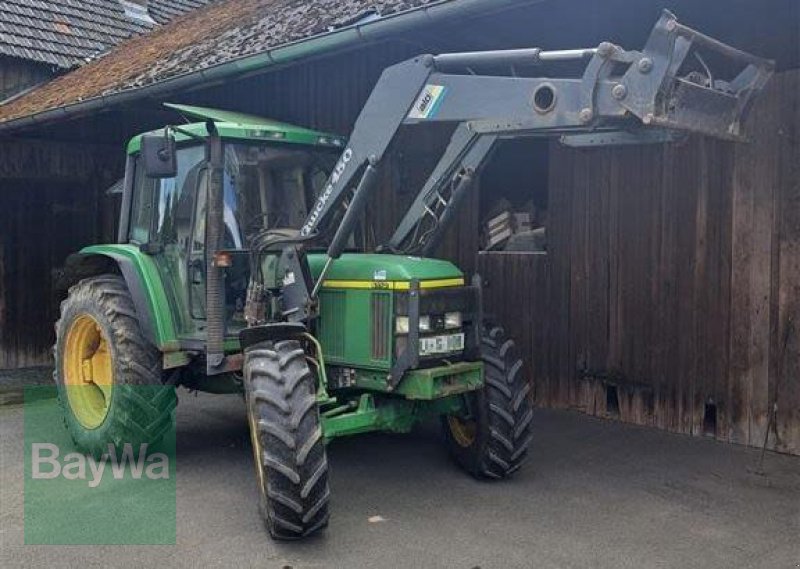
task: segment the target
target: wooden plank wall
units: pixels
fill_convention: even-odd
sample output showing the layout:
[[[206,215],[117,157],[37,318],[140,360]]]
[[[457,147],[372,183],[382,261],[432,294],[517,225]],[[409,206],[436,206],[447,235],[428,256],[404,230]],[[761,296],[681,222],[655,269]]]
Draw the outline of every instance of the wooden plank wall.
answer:
[[[6,140],[0,142],[0,370],[50,364],[59,299],[55,287],[60,269],[69,254],[88,244],[115,239],[116,199],[105,195],[105,191],[122,171],[122,157],[117,147],[62,145],[40,141]]]
[[[478,267],[488,281],[487,303],[523,345],[538,404],[581,411],[681,433],[713,436],[723,441],[762,446],[769,426],[768,448],[800,455],[800,110],[800,71],[777,75],[747,121],[752,143],[744,145],[694,138],[681,145],[614,149],[571,150],[555,145],[551,148],[548,255],[480,254]]]
[[[55,73],[52,70],[50,66],[10,57],[0,56],[0,100],[14,95],[52,77]]]

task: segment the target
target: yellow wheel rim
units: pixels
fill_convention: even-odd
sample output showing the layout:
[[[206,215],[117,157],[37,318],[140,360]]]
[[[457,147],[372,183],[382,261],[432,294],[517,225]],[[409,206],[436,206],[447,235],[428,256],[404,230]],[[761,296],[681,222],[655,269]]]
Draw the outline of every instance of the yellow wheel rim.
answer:
[[[87,314],[83,314],[74,320],[68,330],[64,346],[63,365],[63,376],[70,408],[81,425],[88,429],[98,428],[104,421],[110,407],[113,383],[113,372],[112,359],[107,339],[96,320]]]
[[[456,416],[450,415],[447,418],[450,431],[456,443],[465,448],[471,446],[475,441],[477,429],[475,421],[462,419]]]

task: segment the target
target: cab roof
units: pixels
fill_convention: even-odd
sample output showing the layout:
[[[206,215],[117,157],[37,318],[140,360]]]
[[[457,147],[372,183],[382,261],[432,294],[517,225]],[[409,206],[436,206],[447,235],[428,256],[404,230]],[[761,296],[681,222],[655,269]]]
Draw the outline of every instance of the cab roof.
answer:
[[[251,141],[303,144],[335,148],[344,148],[346,140],[340,136],[293,125],[254,115],[204,107],[165,103],[166,107],[176,110],[188,119],[199,119],[203,122],[175,125],[179,130],[172,131],[178,143],[188,141],[195,137],[208,137],[207,121],[213,121],[221,138]],[[126,153],[133,155],[140,151],[142,133],[129,140]],[[159,129],[144,134],[164,134],[164,129]]]

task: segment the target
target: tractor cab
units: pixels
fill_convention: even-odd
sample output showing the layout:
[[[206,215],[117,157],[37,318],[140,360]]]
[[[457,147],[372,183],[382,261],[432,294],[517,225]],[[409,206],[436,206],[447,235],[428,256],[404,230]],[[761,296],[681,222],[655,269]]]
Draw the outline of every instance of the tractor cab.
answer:
[[[225,269],[224,287],[226,335],[233,339],[245,323],[243,312],[249,275],[248,243],[261,230],[276,228],[299,228],[326,181],[344,144],[340,137],[248,115],[198,107],[169,105],[185,115],[205,120],[170,129],[174,147],[161,146],[170,156],[171,167],[152,174],[153,166],[147,163],[147,145],[154,141],[169,141],[168,134],[164,129],[133,137],[128,146],[129,159],[119,240],[138,247],[150,256],[161,278],[178,337],[187,349],[199,347],[206,330],[207,178],[209,174],[207,138],[212,127],[221,138],[223,158],[222,183],[223,202],[222,253],[218,253],[216,262]]]

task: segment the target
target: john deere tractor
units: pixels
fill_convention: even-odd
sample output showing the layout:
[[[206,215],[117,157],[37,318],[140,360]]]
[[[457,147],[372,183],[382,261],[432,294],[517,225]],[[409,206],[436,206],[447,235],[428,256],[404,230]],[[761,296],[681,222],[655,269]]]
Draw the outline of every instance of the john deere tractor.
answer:
[[[244,393],[263,517],[272,536],[287,539],[304,537],[327,525],[329,517],[327,441],[372,431],[407,432],[422,419],[440,417],[447,448],[459,465],[477,478],[504,479],[522,467],[531,439],[531,388],[512,338],[484,316],[479,275],[468,278],[451,262],[430,258],[498,139],[528,136],[559,136],[564,144],[585,146],[669,141],[691,132],[737,140],[743,115],[772,72],[771,64],[680,25],[670,13],[663,14],[642,51],[627,51],[607,41],[591,49],[548,51],[533,49],[423,55],[385,69],[365,105],[349,139],[239,113],[177,105],[169,106],[194,122],[136,136],[130,141],[117,243],[87,247],[67,260],[72,285],[57,324],[56,378],[68,428],[79,448],[98,455],[111,445],[156,443],[173,421],[176,386],[216,393]],[[389,240],[371,252],[363,251],[363,214],[392,142],[401,128],[420,129],[435,123],[452,125],[451,141]],[[578,77],[540,78],[534,71],[564,60],[584,61],[584,72]]]

